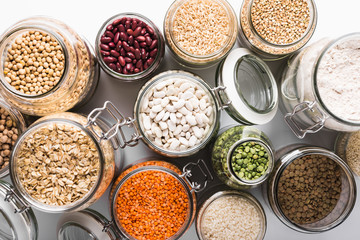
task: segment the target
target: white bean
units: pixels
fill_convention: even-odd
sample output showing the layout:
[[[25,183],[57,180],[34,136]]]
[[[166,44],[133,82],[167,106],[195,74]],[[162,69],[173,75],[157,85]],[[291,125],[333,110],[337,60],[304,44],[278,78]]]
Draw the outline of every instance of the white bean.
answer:
[[[173,140],[171,144],[170,145],[170,149],[172,150],[176,150],[179,145],[180,145],[180,141],[174,138],[173,139]]]
[[[160,120],[165,121],[169,118],[170,115],[170,112],[165,112],[165,113],[162,119]]]
[[[144,127],[146,130],[150,130],[151,128],[151,124],[150,117],[149,116],[145,116],[144,118],[143,116],[143,123]]]
[[[186,116],[186,121],[192,126],[196,125],[197,122],[196,121],[195,117],[189,114],[189,115]]]
[[[152,107],[151,110],[156,113],[157,113],[159,112],[163,109],[161,105],[156,105]]]
[[[158,122],[161,121],[165,114],[165,110],[163,110],[159,112],[156,116],[154,120],[156,121],[154,122]]]
[[[160,129],[163,130],[167,129],[168,127],[167,123],[165,122],[161,122],[163,121],[159,122]]]

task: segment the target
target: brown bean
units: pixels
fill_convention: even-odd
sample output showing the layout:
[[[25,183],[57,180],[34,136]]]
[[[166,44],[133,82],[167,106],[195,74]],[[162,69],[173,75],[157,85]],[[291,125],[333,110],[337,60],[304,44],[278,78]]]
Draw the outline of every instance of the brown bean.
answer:
[[[120,56],[120,53],[114,50],[111,50],[110,53],[111,55],[117,58]]]
[[[105,31],[104,35],[111,38],[112,40],[114,38],[114,34],[110,31]]]
[[[119,35],[120,40],[125,41],[129,40],[128,39],[128,37],[126,33],[124,32],[120,32]]]
[[[137,23],[136,19],[133,19],[131,29],[134,31],[137,27]]]
[[[124,61],[128,63],[132,62],[132,59],[128,57],[123,58],[126,60]]]
[[[136,66],[135,64],[136,68],[140,68],[142,65],[142,61],[143,60],[139,59],[136,64]]]
[[[105,63],[109,63],[116,62],[116,58],[109,56],[105,57],[103,59]]]
[[[116,71],[116,64],[112,63],[111,62],[108,66],[113,70]]]
[[[152,35],[154,35],[154,30],[152,28],[152,26],[151,28],[148,24],[146,27],[147,31],[148,32]]]
[[[125,50],[125,51],[129,52],[130,51],[130,47],[128,43],[124,41],[123,40],[122,45]]]
[[[132,35],[133,35],[133,30],[131,29],[127,29],[127,31],[126,31],[129,36]]]
[[[126,20],[125,25],[124,25],[126,29],[129,29],[131,27],[131,23],[130,20]]]
[[[130,52],[135,53],[135,48],[132,46],[130,46]]]
[[[104,44],[100,44],[100,48],[103,50],[108,51],[110,50],[110,47],[108,45]]]
[[[140,59],[141,58],[141,54],[139,49],[135,49],[135,52],[134,52],[136,59]]]
[[[102,50],[100,50],[102,56],[110,56],[110,52]]]
[[[154,59],[155,58],[150,57],[146,62],[147,65],[149,66],[153,63]]]
[[[120,52],[120,50],[122,46],[122,42],[120,41],[118,41],[115,48],[116,51]]]
[[[125,23],[127,19],[128,18],[124,17],[121,19],[121,24],[125,24]]]
[[[149,48],[150,50],[154,49],[157,45],[158,44],[158,40],[154,39],[156,40],[153,40]]]
[[[142,42],[138,44],[141,46],[139,47],[145,48],[147,46],[146,43],[147,42]]]
[[[126,56],[126,52],[124,48],[121,48],[120,51],[120,55],[125,57]]]
[[[124,74],[128,74],[128,70],[127,72],[126,68],[123,68],[122,73]]]
[[[129,35],[128,42],[131,46],[132,44],[133,46],[134,41],[134,37],[131,35],[130,37]]]
[[[116,70],[117,72],[121,72],[122,70],[122,68],[119,62],[117,62],[116,65]]]
[[[145,64],[143,66],[144,70],[145,70],[149,67],[147,63],[145,61]]]
[[[114,42],[111,42],[107,45],[111,48],[115,48],[115,46],[116,46]]]
[[[135,37],[136,37],[140,35],[142,28],[140,27],[138,27],[134,30],[133,35]]]
[[[113,21],[112,25],[115,27],[115,26],[119,25],[122,19],[117,19]]]
[[[117,32],[114,37],[113,41],[116,45],[117,44],[120,38],[120,34],[122,33],[118,32]]]
[[[137,39],[136,40],[140,42],[144,42],[146,40],[144,36],[139,36],[135,38]]]
[[[135,55],[131,52],[127,52],[127,54],[126,55],[132,59],[135,59]]]
[[[155,57],[157,55],[158,49],[156,48],[152,50],[149,54],[150,57]]]
[[[144,61],[146,58],[146,50],[143,48],[141,48],[141,57]]]
[[[118,32],[118,28],[116,26],[112,31],[113,34],[117,34],[115,33]]]
[[[146,31],[146,28],[144,28],[142,29],[140,34],[143,35],[145,35]]]
[[[109,24],[106,28],[107,31],[112,31],[114,28],[112,24]]]
[[[107,43],[111,42],[112,39],[109,37],[103,36],[102,38],[101,36],[100,42],[103,43]]]
[[[126,63],[124,57],[123,56],[119,56],[118,59],[119,63],[121,66],[125,66]]]
[[[133,64],[132,63],[128,63],[127,65],[126,63],[126,68],[129,72],[133,66]]]
[[[140,49],[140,45],[139,45],[138,41],[135,40],[133,45],[134,45],[135,50],[136,49]]]
[[[140,71],[140,69],[139,68],[135,68],[134,71],[134,73],[139,73]]]
[[[146,40],[146,44],[149,46],[152,44],[152,40],[150,36],[146,36],[145,40],[146,38],[145,42]]]
[[[119,31],[120,32],[125,32],[125,28],[123,24],[121,24],[117,27]]]

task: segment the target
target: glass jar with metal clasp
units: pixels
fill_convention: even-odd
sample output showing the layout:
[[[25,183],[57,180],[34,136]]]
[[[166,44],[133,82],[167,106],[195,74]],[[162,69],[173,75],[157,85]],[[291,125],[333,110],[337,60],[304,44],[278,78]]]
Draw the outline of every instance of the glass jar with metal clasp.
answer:
[[[213,179],[203,160],[200,160],[196,163],[189,162],[182,170],[172,164],[164,161],[156,160],[150,160],[133,165],[123,172],[117,179],[114,184],[110,193],[110,205],[111,221],[106,220],[105,217],[93,212],[85,211],[64,214],[60,220],[58,226],[58,240],[68,239],[71,240],[88,238],[91,236],[96,239],[112,240],[113,239],[130,239],[134,240],[148,236],[145,229],[149,229],[148,223],[145,227],[144,221],[155,221],[159,220],[159,224],[150,224],[150,228],[155,228],[161,239],[179,239],[190,227],[195,217],[197,200],[195,193],[201,191],[207,186],[207,182]],[[170,222],[160,223],[161,219],[148,218],[142,214],[147,210],[155,206],[148,201],[156,202],[155,204],[162,201],[166,202],[169,196],[163,196],[165,192],[169,190],[166,186],[170,181],[173,181],[181,194],[177,195],[178,199],[174,199],[169,208],[173,207],[178,209],[176,205],[182,203],[186,206],[183,210],[184,216],[180,225],[176,225],[177,229],[167,235],[163,235],[166,224],[172,225]],[[125,203],[128,199],[131,204],[138,204],[136,213],[132,211],[132,214],[139,215],[130,221],[133,221],[131,226],[136,228],[135,234],[129,227],[129,219],[121,214],[126,214],[124,209],[132,210]],[[159,218],[163,218],[171,219],[170,212],[155,212],[158,210],[153,209],[152,213]],[[147,184],[150,180],[155,182],[164,183],[163,188],[152,188]],[[151,191],[156,189],[158,198],[155,195],[150,197],[146,196],[147,191]],[[142,190],[135,193],[130,191],[138,185],[142,185]],[[123,206],[118,203],[119,198],[124,201]],[[134,197],[139,198],[137,202],[130,200]],[[149,174],[149,178],[143,178],[144,174]],[[202,178],[193,179],[195,175]],[[141,216],[146,218],[141,220]]]

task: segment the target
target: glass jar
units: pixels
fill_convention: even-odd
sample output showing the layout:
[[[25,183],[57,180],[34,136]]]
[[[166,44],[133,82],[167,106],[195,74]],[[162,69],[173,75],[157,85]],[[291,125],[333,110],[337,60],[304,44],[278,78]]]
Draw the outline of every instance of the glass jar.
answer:
[[[30,115],[43,116],[52,113],[66,111],[74,107],[84,104],[93,94],[97,86],[99,74],[99,68],[91,46],[87,41],[62,22],[46,17],[33,17],[21,21],[12,26],[1,36],[0,47],[0,52],[2,59],[0,69],[0,93],[5,100],[11,105],[23,113]],[[57,84],[49,79],[57,73],[50,74],[50,67],[61,59],[56,60],[49,57],[48,64],[41,66],[36,60],[35,55],[24,56],[23,60],[19,59],[20,63],[25,71],[31,72],[24,75],[18,75],[18,79],[24,79],[29,80],[38,79],[37,84],[45,83],[44,89],[49,90],[46,92],[35,92],[31,94],[24,93],[17,89],[8,82],[9,73],[3,71],[6,67],[6,59],[8,55],[8,50],[25,34],[34,32],[34,34],[42,33],[47,35],[55,42],[57,42],[64,55],[64,63],[62,67],[62,73],[55,76],[59,77]],[[47,72],[38,72],[46,68],[48,66]],[[51,56],[46,52],[43,56]],[[36,78],[36,76],[42,76],[42,79]],[[32,50],[28,48],[27,53]],[[52,48],[48,48],[50,52]],[[25,84],[25,80],[21,84]],[[50,89],[51,83],[53,85]]]
[[[220,180],[230,187],[238,189],[245,189],[258,186],[267,179],[273,168],[274,164],[273,147],[268,137],[261,131],[256,128],[249,126],[233,126],[220,134],[214,144],[211,157],[213,167]],[[250,150],[243,149],[240,154],[246,154],[245,158],[241,157],[241,167],[244,174],[240,176],[236,165],[233,158],[239,154],[236,150],[237,149],[247,143],[253,143],[262,147],[261,149],[256,148],[252,154]],[[245,178],[247,173],[254,172],[259,168],[260,165],[262,169],[261,173],[256,172],[256,174],[260,174],[256,178],[250,179]],[[256,159],[252,157],[256,155]],[[252,167],[255,163],[256,167]],[[250,152],[251,156],[248,155]]]
[[[339,156],[348,164],[352,171],[356,176],[360,176],[360,169],[359,165],[360,155],[360,133],[358,130],[357,132],[349,133],[339,133],[336,139],[334,149],[335,153]]]
[[[278,3],[274,7],[273,5],[276,1],[273,0],[260,2],[259,0],[244,0],[241,7],[240,14],[240,23],[239,38],[241,45],[250,49],[257,53],[263,58],[269,60],[275,60],[283,58],[301,48],[309,41],[315,30],[317,21],[317,12],[315,4],[313,0],[304,0],[292,2],[285,2],[288,4],[301,4],[300,1],[307,4],[303,6],[308,6],[307,13],[303,12],[300,15],[297,11],[293,17],[298,18],[308,17],[307,21],[308,23],[305,29],[303,23],[306,19],[300,19],[294,20],[302,23],[298,26],[294,26],[293,33],[297,34],[302,31],[302,34],[293,39],[288,35],[291,28],[283,29],[283,26],[291,26],[292,22],[287,22],[291,19],[283,19],[282,15],[285,10],[287,16],[291,16],[291,8],[296,7],[298,11],[302,11],[301,9],[303,5],[299,6],[282,6],[285,1]],[[275,29],[279,29],[284,31],[283,34],[279,33],[279,36],[267,36],[268,33],[277,34]],[[269,23],[265,22],[268,18],[272,19]],[[277,25],[275,21],[283,21]],[[270,11],[266,8],[271,8],[275,10]],[[284,41],[279,40],[284,37]],[[261,19],[256,19],[256,17],[260,17]],[[256,5],[260,3],[260,7]],[[290,25],[285,25],[286,22]]]
[[[196,220],[196,231],[200,240],[206,240],[211,239],[216,234],[213,229],[218,229],[222,225],[223,229],[218,230],[226,231],[227,234],[231,233],[232,235],[239,234],[235,237],[245,237],[246,233],[250,233],[254,234],[255,230],[249,227],[258,227],[258,234],[252,238],[249,237],[248,239],[260,240],[264,239],[267,226],[266,216],[263,208],[256,198],[251,195],[252,194],[234,190],[219,190],[209,196],[200,207]],[[224,222],[224,219],[220,219],[219,215],[224,214],[220,211],[229,211],[230,204],[235,204],[234,199],[237,199],[237,206],[231,206],[232,213],[231,214],[231,222]],[[246,210],[250,210],[247,212],[253,214],[250,216],[246,216],[242,219],[235,219],[238,217],[244,216]],[[217,215],[215,219],[211,219],[211,217],[206,218],[207,214]],[[206,238],[206,231],[212,231],[210,237],[211,238]],[[231,238],[227,235],[228,239],[238,239],[236,238]],[[255,215],[258,215],[259,219],[256,219]],[[255,218],[250,221],[249,217]],[[218,202],[223,200],[222,204]],[[237,230],[240,228],[240,232]]]
[[[34,213],[32,209],[26,206],[14,188],[8,183],[4,181],[0,180],[0,223],[0,239],[13,239],[34,240],[38,239],[38,225]]]
[[[116,170],[122,160],[116,150],[119,146],[119,140],[116,132],[112,132],[112,127],[99,118],[99,113],[95,118],[91,116],[87,118],[78,114],[65,112],[49,115],[41,118],[31,125],[19,138],[12,153],[10,165],[10,175],[16,189],[21,195],[24,202],[42,211],[58,213],[84,209],[100,198],[112,181]]]
[[[267,197],[272,210],[279,219],[287,226],[297,231],[307,233],[320,233],[334,228],[342,223],[350,214],[354,206],[356,199],[356,183],[349,167],[343,160],[332,152],[326,149],[318,147],[308,146],[290,145],[280,150],[275,154],[279,157],[271,174],[267,186]],[[339,197],[334,207],[327,215],[320,219],[314,219],[314,221],[307,223],[296,222],[287,217],[279,202],[279,182],[285,170],[288,169],[295,160],[314,155],[324,157],[330,161],[334,162],[339,170],[339,176],[334,172],[338,170],[333,169],[333,174],[331,171],[327,174],[332,174],[337,177],[341,182]],[[295,199],[289,201],[295,202],[297,200]],[[332,180],[329,178],[327,184]],[[296,187],[293,190],[299,191]],[[316,176],[321,175],[318,172]],[[315,201],[309,197],[306,198]],[[314,160],[306,160],[310,162]],[[294,205],[297,210],[299,208]],[[315,171],[313,167],[311,170]],[[323,193],[325,190],[321,190]],[[320,209],[320,207],[315,209]]]
[[[343,89],[355,89],[358,87],[349,85],[343,81],[339,82],[335,87],[333,81],[330,85],[329,81],[335,76],[335,73],[331,73],[331,77],[325,72],[336,69],[344,69],[339,64],[349,65],[349,61],[350,56],[340,55],[338,54],[336,58],[333,57],[333,52],[340,47],[349,46],[351,41],[356,41],[360,39],[360,34],[350,34],[335,40],[327,39],[322,39],[306,48],[290,60],[283,74],[281,85],[281,98],[286,122],[297,137],[302,138],[308,133],[316,133],[324,127],[331,130],[342,131],[356,131],[360,129],[360,119],[354,120],[348,119],[343,112],[339,114],[339,110],[345,109],[359,114],[358,108],[356,111],[357,104],[353,101],[352,109],[349,110],[352,94],[345,91],[342,95]],[[329,110],[329,106],[333,106],[333,102],[338,102],[344,98],[347,102],[342,103],[346,105],[339,105]],[[331,92],[338,93],[332,101],[327,98],[331,96]],[[343,50],[343,54],[351,54],[350,52]],[[322,86],[318,85],[322,80]],[[332,86],[332,90],[326,86]],[[354,64],[356,68],[356,59]],[[350,69],[348,73],[352,73]],[[352,75],[347,78],[352,78]]]
[[[10,117],[13,122],[12,126],[16,127],[17,133],[15,133],[16,137],[12,137],[10,140],[10,136],[5,134],[4,136],[4,131],[9,128],[0,128],[1,138],[6,135],[7,137],[7,141],[1,143],[1,152],[0,154],[2,162],[0,165],[0,178],[2,178],[8,175],[9,173],[9,166],[11,152],[17,138],[25,131],[27,124],[27,123],[23,116],[20,112],[13,108],[2,99],[0,97],[0,111],[3,109]],[[3,145],[8,144],[10,145],[9,149],[10,153],[2,154],[3,150],[5,151]]]
[[[100,65],[105,72],[115,78],[124,81],[130,81],[141,80],[147,78],[159,67],[165,52],[165,44],[162,34],[154,23],[143,15],[136,13],[122,13],[114,16],[105,21],[97,34],[95,46],[96,50],[96,54],[99,60]],[[136,25],[132,24],[131,20],[136,20]],[[134,72],[130,72],[131,67],[134,67]],[[142,35],[144,39],[138,39]],[[102,40],[105,37],[109,39]],[[125,34],[120,34],[122,32]]]
[[[170,51],[178,62],[183,65],[194,68],[204,68],[214,65],[226,56],[234,45],[236,41],[238,30],[238,25],[236,15],[230,4],[225,0],[201,0],[177,0],[172,3],[165,16],[164,23],[164,33],[165,39]],[[195,19],[198,17],[206,18],[210,14],[213,19],[207,20]],[[193,14],[190,21],[185,14]],[[193,10],[197,7],[202,11],[199,13]],[[220,28],[227,32],[221,34]],[[211,14],[205,11],[209,9],[212,11]],[[185,38],[190,38],[186,45]],[[177,16],[181,13],[186,16]],[[186,19],[184,20],[179,23],[179,19]],[[198,27],[189,24],[198,24]],[[202,49],[197,52],[193,49]],[[202,22],[210,24],[206,26]],[[180,31],[186,31],[184,34]],[[209,51],[209,46],[212,47]],[[196,40],[196,42],[190,42]]]
[[[117,202],[118,196],[122,191],[124,186],[133,187],[132,179],[143,174],[154,173],[159,173],[164,176],[155,175],[150,178],[139,178],[140,184],[144,187],[134,194],[139,194],[139,197],[146,193],[148,185],[146,185],[148,181],[159,179],[160,184],[166,181],[165,185],[170,184],[169,179],[177,183],[180,191],[183,192],[187,199],[185,212],[186,216],[180,228],[174,234],[166,236],[162,235],[161,239],[178,239],[186,232],[193,222],[196,211],[196,197],[195,192],[198,192],[205,188],[208,180],[213,180],[205,164],[202,160],[195,163],[190,163],[185,166],[182,171],[174,165],[164,161],[154,160],[135,164],[123,172],[116,180],[110,192],[110,209],[112,221],[108,221],[102,216],[93,212],[84,212],[68,213],[63,216],[58,225],[59,233],[59,239],[86,239],[91,236],[97,239],[138,239],[142,237],[141,233],[146,226],[142,226],[141,219],[131,220],[137,222],[139,229],[137,238],[128,233],[117,215],[121,213]],[[195,172],[200,171],[203,178],[201,183],[196,183],[191,180],[190,175]],[[148,208],[155,206],[147,203],[143,204],[139,202],[137,207],[137,211],[144,211]],[[164,223],[152,224],[158,228],[158,233],[163,231]],[[170,209],[165,212],[159,213],[161,217],[167,217],[170,213]],[[156,188],[157,192],[165,192],[169,190],[165,186],[162,188]],[[153,202],[157,201],[156,196],[151,196]],[[176,201],[170,203],[175,205],[180,203]],[[166,195],[165,200],[171,196]],[[125,196],[131,196],[135,196],[130,194]],[[143,200],[147,200],[146,196]],[[150,222],[150,219],[145,220]]]
[[[257,124],[264,124],[270,121],[276,113],[278,104],[278,97],[276,83],[270,70],[262,60],[254,56],[247,49],[234,49],[219,67],[217,74],[216,88],[212,88],[200,77],[188,72],[174,70],[161,73],[155,76],[145,84],[139,92],[134,109],[138,133],[146,144],[153,150],[158,153],[170,157],[180,157],[192,155],[200,150],[209,143],[212,137],[216,135],[219,124],[219,110],[225,109],[234,120],[246,125]],[[176,132],[175,129],[181,125],[192,125],[188,129],[180,130],[180,137],[186,137],[189,141],[191,136],[186,136],[186,132],[192,131],[197,132],[192,127],[196,127],[205,129],[202,135],[197,138],[197,143],[185,149],[172,149],[166,146],[168,137],[166,137],[166,125],[162,123],[152,128],[163,128],[162,136],[155,135],[152,131],[151,118],[156,120],[152,122],[166,122],[170,127],[168,132]],[[207,118],[204,120],[208,125],[201,124],[201,120],[195,122],[190,119],[186,120],[186,117],[190,115],[196,118],[205,109]],[[155,116],[149,113],[153,110],[151,104],[155,105],[159,114]],[[183,101],[178,98],[180,93],[185,94],[183,98],[188,98]],[[203,98],[203,110],[196,107],[202,107],[199,103]],[[165,89],[172,89],[177,88],[180,90],[170,90],[165,93]],[[170,116],[177,115],[179,119]],[[173,123],[177,124],[177,126],[170,126]],[[256,99],[261,96],[261,100]],[[178,110],[172,108],[179,107]],[[163,113],[164,117],[160,118]],[[157,99],[157,96],[162,96]],[[191,103],[186,104],[186,101]],[[254,92],[249,93],[250,90]]]

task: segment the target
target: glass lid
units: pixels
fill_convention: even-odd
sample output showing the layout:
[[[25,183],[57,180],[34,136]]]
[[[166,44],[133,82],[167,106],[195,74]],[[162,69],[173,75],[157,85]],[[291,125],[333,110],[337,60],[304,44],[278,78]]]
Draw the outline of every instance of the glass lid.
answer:
[[[60,240],[77,240],[81,239],[94,240],[111,240],[120,239],[118,235],[111,222],[108,221],[104,216],[97,212],[90,209],[86,209],[78,212],[64,214],[59,221],[57,230],[58,234],[57,239]]]
[[[217,71],[217,86],[221,86],[224,87],[224,91],[220,94],[220,98],[225,109],[232,118],[237,121],[244,124],[264,124],[272,120],[276,113],[278,106],[278,91],[276,82],[269,68],[265,62],[246,49],[242,48],[237,48],[232,51],[221,64]]]
[[[34,214],[32,210],[26,206],[20,198],[16,194],[12,186],[6,182],[0,180],[0,239],[9,240],[21,239],[22,240],[37,240],[38,229],[37,222]]]

